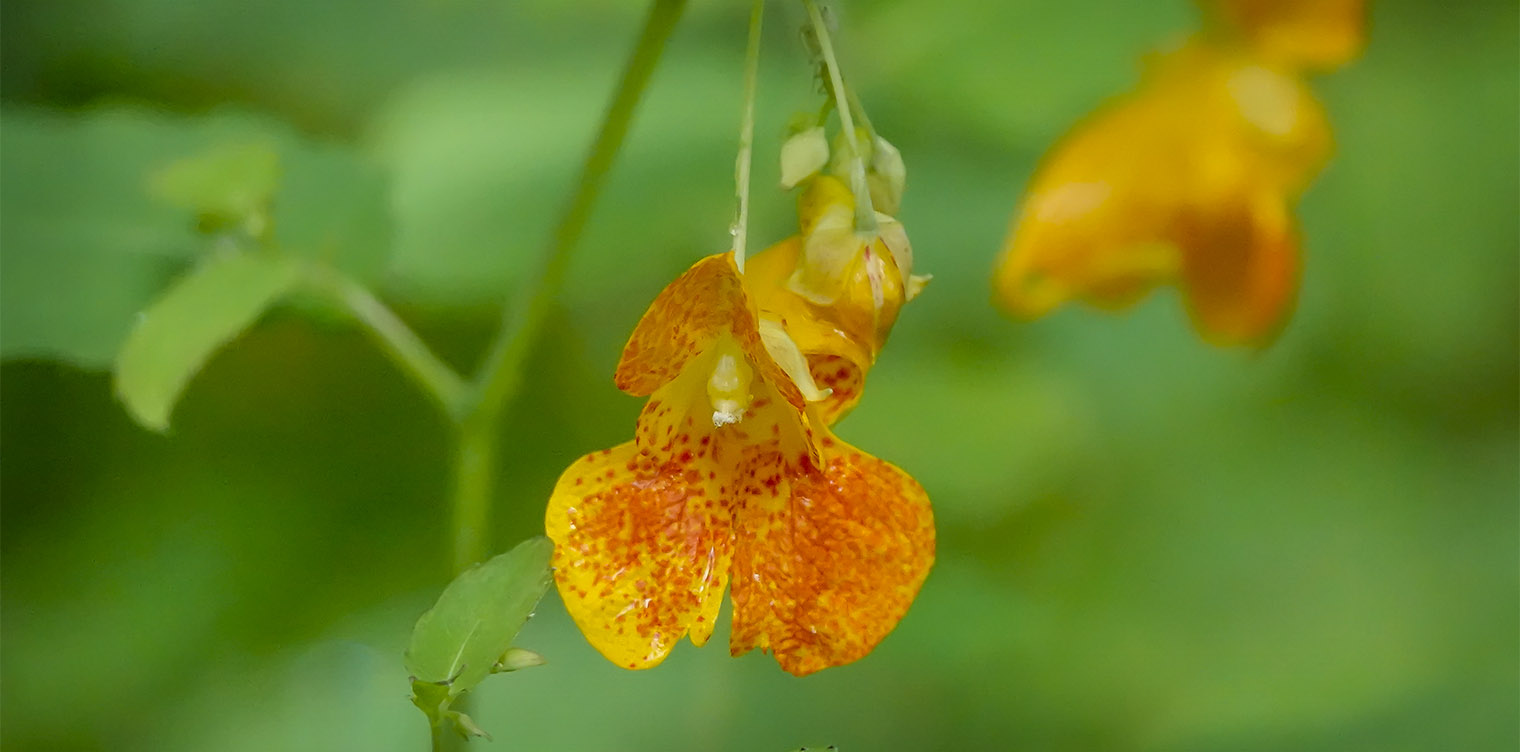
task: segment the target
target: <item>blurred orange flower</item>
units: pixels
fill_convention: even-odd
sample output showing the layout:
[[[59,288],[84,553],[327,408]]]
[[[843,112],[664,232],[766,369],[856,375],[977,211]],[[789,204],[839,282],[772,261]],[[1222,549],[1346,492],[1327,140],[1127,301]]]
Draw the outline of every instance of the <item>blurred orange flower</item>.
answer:
[[[590,642],[617,665],[638,669],[657,665],[684,634],[699,646],[710,638],[726,584],[734,605],[730,650],[736,656],[755,648],[773,651],[782,668],[798,676],[858,659],[867,653],[901,620],[935,558],[932,514],[923,488],[904,472],[835,438],[820,410],[828,395],[810,375],[815,369],[778,319],[763,316],[747,286],[757,286],[779,301],[774,279],[740,274],[730,253],[705,257],[663,291],[639,322],[617,367],[616,382],[623,391],[650,398],[639,418],[634,441],[581,458],[563,473],[549,503],[545,528],[555,543],[555,579],[568,610]],[[798,317],[785,323],[814,323],[806,308],[794,301],[785,305]]]
[[[1206,0],[1201,4],[1209,22],[1209,32],[1229,44],[1250,49],[1253,55],[1264,63],[1291,68],[1314,70],[1330,70],[1351,61],[1365,44],[1366,0]]]
[[[1179,48],[1152,59],[1138,89],[1100,110],[1060,142],[1037,170],[1000,259],[994,283],[997,300],[1014,314],[1034,318],[1073,298],[1110,310],[1129,306],[1158,284],[1178,283],[1196,327],[1207,340],[1219,344],[1254,344],[1269,340],[1283,323],[1297,292],[1300,238],[1291,208],[1330,154],[1332,137],[1322,108],[1300,75],[1303,69],[1343,63],[1360,46],[1361,2],[1222,0],[1207,5],[1214,25]]]

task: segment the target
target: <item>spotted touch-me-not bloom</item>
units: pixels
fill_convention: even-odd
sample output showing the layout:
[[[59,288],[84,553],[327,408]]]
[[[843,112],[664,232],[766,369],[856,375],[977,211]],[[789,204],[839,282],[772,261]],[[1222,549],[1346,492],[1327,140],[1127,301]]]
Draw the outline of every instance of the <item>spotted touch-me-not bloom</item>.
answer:
[[[649,397],[632,441],[581,458],[562,474],[549,503],[545,528],[555,543],[555,577],[563,602],[589,641],[612,662],[634,670],[658,665],[683,635],[702,646],[711,635],[726,586],[734,603],[730,650],[736,656],[755,648],[771,651],[782,668],[798,676],[856,660],[871,651],[905,614],[934,561],[934,527],[928,497],[909,474],[838,439],[829,427],[859,400],[865,377],[908,294],[901,269],[912,262],[890,227],[877,233],[837,232],[827,220],[841,205],[855,211],[849,192],[818,177],[800,200],[801,234],[755,257],[741,275],[730,252],[704,258],[664,290],[638,323],[617,367],[616,384],[631,395]]]
[[[1329,69],[1348,61],[1361,46],[1364,10],[1362,0],[1213,0],[1202,3],[1209,25],[1176,49],[1150,59],[1138,89],[1114,101],[1080,124],[1047,155],[1033,178],[1000,259],[995,277],[995,297],[1002,306],[1020,316],[1036,317],[1073,298],[1107,309],[1126,308],[1159,284],[1179,285],[1198,332],[1216,344],[1258,344],[1269,340],[1282,326],[1295,298],[1299,274],[1299,232],[1292,207],[1329,157],[1332,139],[1324,111],[1303,78],[1307,71]]]

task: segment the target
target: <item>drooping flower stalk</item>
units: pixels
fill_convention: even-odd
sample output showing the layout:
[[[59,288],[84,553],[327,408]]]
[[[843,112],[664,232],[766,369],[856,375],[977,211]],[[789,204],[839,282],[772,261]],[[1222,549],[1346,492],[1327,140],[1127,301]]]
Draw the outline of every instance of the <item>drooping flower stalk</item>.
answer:
[[[851,190],[857,197],[855,209],[855,229],[862,233],[873,233],[876,228],[876,216],[870,199],[863,153],[851,111],[851,99],[843,79],[826,22],[815,0],[802,0],[808,13],[811,26],[828,76],[830,90],[840,121],[845,140],[851,152],[849,164],[849,183]]]
[[[526,359],[562,285],[572,252],[585,228],[594,203],[631,124],[633,114],[669,38],[686,5],[686,0],[654,0],[583,168],[574,193],[535,272],[513,305],[505,307],[502,325],[476,377],[473,409],[465,411],[460,421],[463,426],[455,472],[456,494],[454,499],[455,565],[457,570],[483,559],[487,551],[485,534],[490,522],[490,495],[494,486],[495,467],[491,461],[475,462],[470,458],[494,456],[491,445],[502,409],[521,385]]]
[[[735,262],[739,272],[743,273],[747,254],[747,238],[753,150],[754,118],[764,4],[764,0],[753,0],[746,51],[744,75],[744,100],[736,165],[736,191],[738,202],[736,221],[732,229]]]

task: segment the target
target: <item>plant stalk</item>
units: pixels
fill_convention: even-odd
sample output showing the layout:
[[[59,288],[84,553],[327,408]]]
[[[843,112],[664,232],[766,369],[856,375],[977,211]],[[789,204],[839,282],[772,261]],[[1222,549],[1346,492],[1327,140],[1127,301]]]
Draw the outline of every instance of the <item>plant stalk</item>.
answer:
[[[434,353],[417,334],[366,287],[330,268],[313,265],[307,268],[307,277],[311,286],[353,317],[391,360],[449,416],[453,417],[461,407],[468,393],[466,384],[459,374]]]
[[[497,469],[495,465],[496,433],[503,411],[521,386],[525,362],[563,284],[571,255],[582,235],[607,174],[625,138],[637,106],[669,38],[686,5],[686,0],[654,0],[581,172],[579,182],[542,258],[514,305],[507,306],[497,334],[457,416],[452,508],[453,566],[456,575],[486,557],[490,549],[491,504]],[[433,750],[461,750],[465,742],[450,730],[434,728]],[[465,712],[468,696],[457,699],[455,709]]]
[[[830,86],[835,105],[846,140],[852,152],[850,163],[850,186],[856,202],[856,231],[861,232],[873,232],[877,224],[870,197],[864,162],[851,111],[850,100],[833,47],[829,31],[815,0],[801,0],[809,16],[829,78]]]
[[[583,233],[593,205],[605,181],[605,177],[627,133],[635,109],[669,37],[686,4],[686,0],[654,0],[637,44],[629,59],[587,159],[578,184],[549,246],[518,304],[507,309],[501,329],[477,377],[478,395],[477,411],[496,414],[521,385],[522,366],[562,284],[571,253]]]
[[[739,272],[743,273],[747,252],[747,233],[753,152],[754,119],[764,5],[764,0],[753,0],[746,51],[744,75],[744,105],[742,113],[738,153],[736,161],[736,191],[738,199],[737,219],[733,229],[734,259]]]

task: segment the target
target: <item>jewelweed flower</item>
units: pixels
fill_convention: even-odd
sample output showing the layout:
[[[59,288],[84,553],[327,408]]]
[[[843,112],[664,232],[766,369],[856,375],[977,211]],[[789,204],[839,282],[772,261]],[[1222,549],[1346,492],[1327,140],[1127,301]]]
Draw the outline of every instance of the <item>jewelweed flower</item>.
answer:
[[[736,656],[755,648],[772,652],[783,669],[798,676],[858,659],[874,648],[905,614],[935,558],[932,514],[923,488],[906,473],[837,439],[816,407],[827,394],[814,383],[797,342],[774,318],[763,318],[749,287],[775,282],[739,274],[731,253],[705,257],[659,294],[634,330],[615,372],[619,389],[648,398],[632,441],[583,457],[568,468],[554,488],[546,517],[547,534],[555,543],[555,578],[566,607],[592,645],[618,665],[636,669],[658,665],[684,634],[700,646],[711,636],[725,586],[729,586],[734,610],[729,650]]]
[[[863,393],[865,377],[886,340],[903,304],[917,295],[929,278],[912,274],[913,254],[903,225],[890,216],[876,211],[876,229],[863,234],[855,230],[855,198],[843,182],[828,174],[808,178],[798,199],[799,234],[775,245],[748,261],[746,277],[763,320],[775,320],[790,333],[808,362],[812,379],[827,392],[817,408],[827,424],[832,424],[852,409]]]
[[[1041,162],[1010,232],[995,274],[995,297],[1008,311],[1034,318],[1073,298],[1109,310],[1127,307],[1159,284],[1178,283],[1199,334],[1215,344],[1253,344],[1269,340],[1282,325],[1297,293],[1300,237],[1291,207],[1331,154],[1331,135],[1323,109],[1300,75],[1301,68],[1342,62],[1359,41],[1359,3],[1226,0],[1210,4],[1216,26],[1151,61],[1137,90],[1103,108],[1072,132]]]

